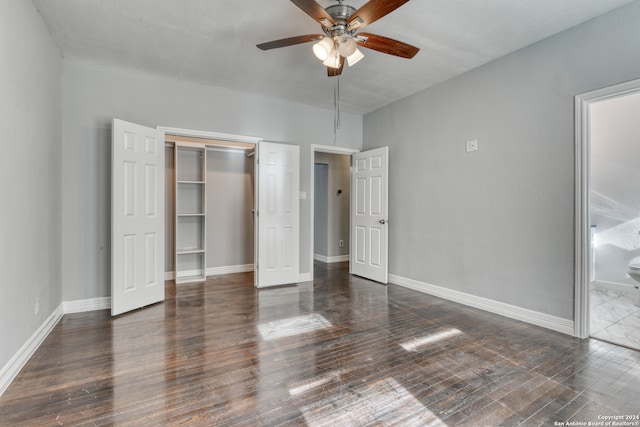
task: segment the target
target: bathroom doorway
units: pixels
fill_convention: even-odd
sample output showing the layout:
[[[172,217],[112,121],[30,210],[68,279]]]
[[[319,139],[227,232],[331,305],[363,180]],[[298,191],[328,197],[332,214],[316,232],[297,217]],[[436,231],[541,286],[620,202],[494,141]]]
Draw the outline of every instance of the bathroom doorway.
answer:
[[[585,275],[588,283],[585,298],[589,303],[583,308],[588,310],[588,335],[594,338],[640,350],[640,293],[637,287],[639,283],[630,276],[637,276],[633,267],[637,265],[640,273],[640,191],[638,187],[640,180],[640,128],[640,89],[632,91],[627,90],[590,101],[585,112],[585,138],[587,142],[587,185],[585,195],[588,202],[586,207],[589,231],[588,240],[588,270]]]

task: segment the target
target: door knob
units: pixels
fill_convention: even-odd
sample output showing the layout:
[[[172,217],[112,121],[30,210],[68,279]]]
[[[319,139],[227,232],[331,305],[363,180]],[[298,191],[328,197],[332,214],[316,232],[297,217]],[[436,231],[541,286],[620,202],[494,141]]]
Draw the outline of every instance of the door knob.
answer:
[[[380,222],[379,223],[384,225],[385,224],[389,221],[388,220],[382,219],[378,221]]]

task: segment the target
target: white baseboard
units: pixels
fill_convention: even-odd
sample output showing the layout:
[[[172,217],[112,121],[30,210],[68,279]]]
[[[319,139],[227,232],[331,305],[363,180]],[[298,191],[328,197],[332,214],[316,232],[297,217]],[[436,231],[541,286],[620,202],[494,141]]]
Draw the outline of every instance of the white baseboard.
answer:
[[[301,273],[299,274],[298,283],[307,282],[312,281],[311,273],[309,272],[307,273]]]
[[[111,308],[111,297],[97,297],[89,299],[70,301],[64,301],[62,304],[64,314],[78,313],[98,310],[109,309]]]
[[[254,264],[246,264],[242,265],[237,265],[216,267],[206,268],[206,276],[212,276],[228,274],[236,273],[240,273],[254,271]],[[165,272],[164,280],[175,280],[175,272],[173,271]],[[199,274],[199,271],[194,270],[194,271],[183,272],[185,276],[195,276]]]
[[[485,298],[410,279],[395,275],[389,274],[389,282],[404,287],[435,296],[500,315],[550,329],[559,332],[569,335],[574,336],[574,321],[508,304]]]
[[[635,290],[635,286],[630,284],[625,284],[612,282],[602,281],[592,281],[590,284],[592,287],[616,291],[626,292],[630,292]]]
[[[0,371],[0,395],[3,394],[18,374],[63,316],[63,304],[60,304],[26,342],[14,355]]]
[[[207,268],[206,272],[207,276],[212,276],[228,274],[237,273],[241,273],[254,271],[254,264],[246,264],[242,265],[238,265],[217,267]]]
[[[349,261],[349,255],[329,256],[325,256],[318,254],[314,254],[314,260],[325,263],[333,263]]]
[[[181,272],[181,277],[184,278],[188,278],[201,277],[201,270],[184,270],[182,271]],[[177,278],[176,277],[175,272],[169,272],[172,276],[168,279],[165,276],[165,280],[173,280]],[[198,280],[196,279],[196,281],[200,281]],[[189,283],[191,282],[187,282],[185,283]],[[205,276],[206,278],[206,273]]]

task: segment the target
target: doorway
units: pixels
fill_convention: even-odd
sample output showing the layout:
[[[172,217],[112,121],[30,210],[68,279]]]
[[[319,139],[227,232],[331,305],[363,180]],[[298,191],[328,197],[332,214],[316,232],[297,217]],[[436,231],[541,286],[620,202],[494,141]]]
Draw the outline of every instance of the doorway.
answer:
[[[640,307],[635,303],[640,303],[640,296],[635,281],[627,275],[628,265],[640,261],[640,196],[637,191],[637,183],[640,178],[640,165],[635,164],[640,152],[637,136],[640,132],[640,126],[636,124],[640,108],[640,80],[638,80],[576,96],[576,280],[575,335],[582,338],[591,337],[640,350]]]
[[[590,107],[590,174],[589,191],[590,199],[589,210],[592,233],[592,276],[590,280],[590,335],[595,338],[640,350],[640,306],[636,305],[640,296],[637,289],[638,282],[628,275],[628,265],[640,265],[640,193],[637,186],[640,181],[640,145],[637,140],[640,133],[640,92],[593,103]]]
[[[351,206],[350,197],[351,155],[360,151],[345,148],[326,146],[312,145],[310,160],[310,213],[311,235],[309,252],[311,281],[314,276],[314,261],[321,262],[328,264],[349,261],[350,247],[350,220]]]
[[[341,154],[323,153],[315,153],[314,174],[314,260],[328,264],[349,261],[349,243],[350,187],[350,156]]]
[[[230,141],[218,139],[189,137],[166,132],[165,159],[165,230],[165,279],[176,279],[177,270],[175,253],[176,215],[175,207],[177,202],[175,178],[175,157],[174,144],[185,141],[202,145],[206,159],[203,175],[205,194],[201,195],[203,204],[201,208],[207,214],[199,219],[205,221],[203,235],[202,249],[206,248],[202,269],[204,277],[232,273],[249,272],[254,270],[254,184],[255,178],[253,154],[255,150],[255,144]]]

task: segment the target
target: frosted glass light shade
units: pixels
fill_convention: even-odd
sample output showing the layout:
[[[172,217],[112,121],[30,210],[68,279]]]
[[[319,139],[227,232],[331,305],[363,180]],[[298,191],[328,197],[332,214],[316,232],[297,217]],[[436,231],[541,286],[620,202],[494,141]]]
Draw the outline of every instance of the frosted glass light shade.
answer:
[[[339,68],[340,66],[340,55],[338,51],[334,47],[331,51],[326,59],[323,63],[326,66],[332,68]]]
[[[316,57],[322,61],[325,61],[328,57],[334,46],[333,40],[327,36],[325,36],[318,42],[313,45],[313,51]]]
[[[363,58],[364,58],[364,55],[357,47],[351,55],[347,57],[347,62],[349,66],[350,67],[354,65],[358,62]]]
[[[349,35],[345,34],[340,37],[338,50],[341,56],[345,57],[349,57],[355,52],[357,48],[355,40]]]

